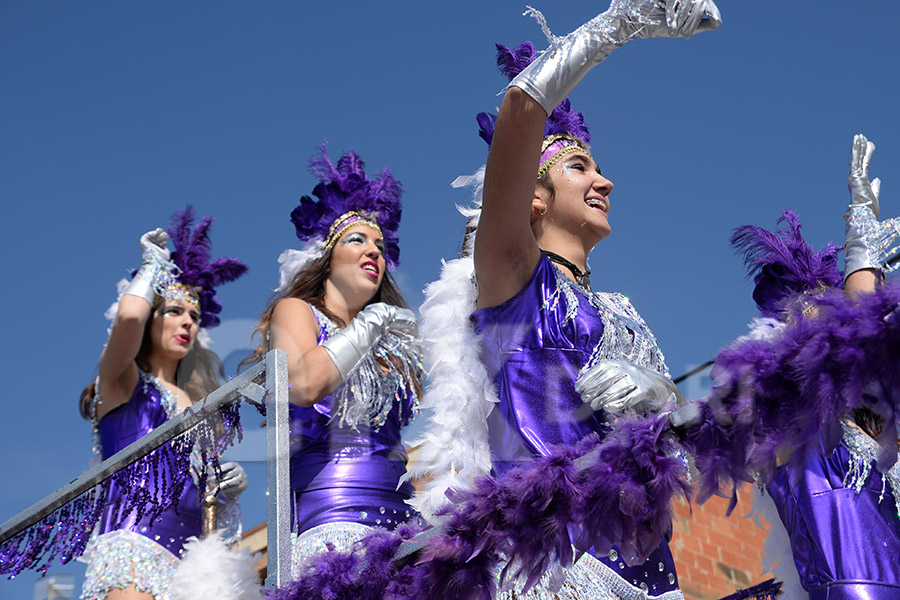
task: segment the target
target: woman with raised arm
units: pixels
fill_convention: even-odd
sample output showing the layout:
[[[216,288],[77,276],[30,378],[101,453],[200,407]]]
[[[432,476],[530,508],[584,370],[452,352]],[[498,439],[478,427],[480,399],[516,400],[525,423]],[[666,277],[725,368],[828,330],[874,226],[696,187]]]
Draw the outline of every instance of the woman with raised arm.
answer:
[[[900,286],[882,282],[882,274],[900,244],[900,225],[894,219],[878,222],[879,180],[869,181],[868,172],[874,145],[858,134],[851,151],[844,274],[837,268],[838,247],[830,242],[819,252],[803,239],[798,215],[785,209],[775,232],[756,226],[739,227],[732,238],[754,280],[753,297],[762,315],[751,323],[751,332],[718,353],[712,375],[717,384],[703,402],[687,404],[668,416],[701,473],[699,502],[718,491],[723,483],[737,484],[755,480],[766,487],[756,506],[770,524],[765,553],[788,598],[881,600],[900,596],[900,463],[897,459],[900,376],[896,357],[900,346]]]
[[[615,48],[634,37],[685,37],[719,25],[719,15],[713,2],[614,1],[610,9],[564,38],[553,38],[550,49],[536,58],[532,44],[524,44],[513,50],[498,45],[498,64],[512,78],[497,116],[479,115],[482,137],[491,145],[483,178],[482,203],[474,240],[474,270],[477,292],[471,317],[486,373],[496,386],[496,405],[473,401],[490,387],[471,381],[475,369],[444,378],[448,386],[441,391],[440,373],[448,362],[443,356],[431,374],[439,380],[429,406],[436,410],[422,455],[431,464],[415,474],[436,477],[416,501],[428,515],[445,499],[444,490],[466,486],[487,466],[499,477],[521,462],[550,455],[561,445],[571,448],[588,436],[605,434],[611,411],[656,411],[681,397],[671,380],[656,338],[624,295],[592,292],[589,284],[588,254],[610,233],[610,196],[614,184],[602,174],[588,144],[588,128],[566,98],[590,68],[600,63]],[[569,571],[558,598],[682,598],[667,541],[658,537],[644,552],[644,564],[616,550],[583,556]],[[423,310],[427,341],[442,334],[429,320],[453,312],[439,305],[441,296],[455,302],[447,284],[430,288]],[[473,393],[456,404],[452,386],[470,380]],[[462,327],[444,327],[443,335],[451,335]],[[471,432],[484,431],[484,441]],[[618,524],[610,523],[609,532],[618,530]],[[447,265],[445,277],[456,269]],[[532,594],[548,593],[545,586]]]
[[[168,233],[158,229],[145,233],[140,240],[142,263],[111,310],[113,322],[108,341],[100,357],[97,380],[86,388],[81,397],[81,414],[93,422],[95,450],[105,459],[152,431],[221,385],[221,364],[215,354],[197,341],[199,331],[218,325],[221,307],[215,299],[215,286],[236,279],[247,270],[237,259],[222,258],[211,261],[209,233],[212,217],[204,217],[193,230],[194,209],[190,207],[174,215]],[[109,487],[108,501],[100,516],[98,535],[89,548],[89,561],[81,600],[160,600],[172,598],[172,580],[188,537],[202,534],[201,503],[203,495],[187,472],[175,472],[169,447],[160,448],[149,456],[151,466],[128,481],[113,480]],[[236,516],[236,499],[247,486],[246,474],[237,462],[223,464],[217,490],[226,512]],[[170,254],[166,244],[171,238],[176,249]]]
[[[900,596],[900,461],[895,461],[898,442],[896,386],[900,376],[896,361],[897,329],[897,305],[900,295],[895,283],[882,287],[883,271],[890,270],[887,260],[900,244],[900,226],[892,219],[879,223],[879,179],[870,182],[868,173],[874,145],[860,134],[853,139],[848,184],[852,198],[846,214],[845,269],[842,277],[836,266],[836,248],[830,244],[831,252],[811,253],[800,234],[799,219],[787,210],[782,220],[791,225],[773,234],[755,227],[741,227],[734,239],[744,252],[751,274],[756,274],[754,296],[764,316],[776,319],[753,329],[757,336],[768,339],[775,349],[769,356],[781,356],[787,351],[796,357],[784,375],[809,397],[827,397],[828,385],[844,371],[859,374],[855,385],[839,387],[846,407],[843,411],[816,410],[822,432],[806,444],[790,443],[793,454],[785,457],[765,487],[778,512],[767,519],[787,535],[767,539],[767,553],[781,557],[776,574],[785,580],[786,592],[791,598],[880,600]],[[800,342],[790,335],[804,329],[814,332]],[[823,348],[820,341],[827,338],[834,348]],[[773,548],[780,539],[786,547]],[[842,283],[846,299],[839,293]]]
[[[326,550],[326,543],[343,550],[375,527],[393,528],[411,518],[412,513],[405,503],[413,491],[409,484],[398,485],[406,469],[406,457],[399,432],[411,420],[419,398],[422,370],[420,350],[415,339],[417,324],[389,272],[400,262],[397,232],[401,215],[401,186],[386,169],[373,179],[367,178],[362,160],[351,150],[333,164],[322,146],[320,155],[310,161],[312,172],[321,179],[310,197],[305,195],[290,216],[299,238],[306,243],[303,250],[283,253],[279,295],[267,306],[258,329],[263,339],[256,356],[276,347],[287,352],[290,388],[292,524],[295,534],[292,563],[295,573],[305,558]]]

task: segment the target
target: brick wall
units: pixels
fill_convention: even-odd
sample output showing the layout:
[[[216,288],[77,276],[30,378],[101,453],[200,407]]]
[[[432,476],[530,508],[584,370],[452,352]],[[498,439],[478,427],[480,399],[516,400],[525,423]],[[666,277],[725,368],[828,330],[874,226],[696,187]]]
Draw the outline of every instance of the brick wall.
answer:
[[[680,586],[687,600],[714,600],[733,593],[738,590],[771,578],[771,574],[762,575],[763,544],[766,532],[751,519],[744,518],[752,507],[752,489],[745,485],[740,492],[737,506],[730,517],[725,516],[729,499],[714,497],[701,506],[695,504],[690,507],[683,500],[676,502],[673,540],[671,545],[678,573]]]

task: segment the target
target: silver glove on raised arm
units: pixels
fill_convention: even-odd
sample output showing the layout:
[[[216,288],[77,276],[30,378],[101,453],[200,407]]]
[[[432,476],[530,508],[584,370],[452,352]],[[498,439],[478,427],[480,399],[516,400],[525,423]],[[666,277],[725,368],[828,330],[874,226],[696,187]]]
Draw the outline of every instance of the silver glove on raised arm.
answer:
[[[542,105],[548,115],[568,96],[591,69],[607,58],[612,51],[631,39],[656,37],[687,38],[696,33],[716,29],[722,22],[718,9],[712,0],[613,0],[608,10],[595,17],[565,37],[560,38],[551,35],[542,14],[531,7],[527,13],[535,17],[542,26],[551,46],[509,84],[520,88]]]
[[[626,411],[638,413],[654,413],[672,404],[678,405],[684,402],[684,397],[672,381],[660,373],[634,364],[624,360],[605,360],[581,373],[576,381],[575,389],[581,396],[583,402],[590,405],[594,411],[603,410],[614,413],[620,413]]]
[[[123,293],[136,296],[144,299],[152,306],[154,300],[157,293],[159,273],[168,262],[170,257],[170,252],[166,246],[169,239],[168,235],[162,228],[157,228],[143,234],[140,239],[140,244],[142,255],[141,266]]]
[[[844,216],[846,221],[845,256],[845,279],[854,272],[864,269],[889,270],[887,261],[896,250],[900,239],[900,224],[894,218],[879,223],[880,206],[879,208],[880,179],[869,180],[869,166],[876,146],[861,134],[857,134],[854,138],[851,151],[848,184],[851,196],[851,202]]]
[[[367,306],[343,329],[335,333],[322,344],[340,373],[342,380],[346,380],[369,350],[380,338],[385,333],[391,330],[404,332],[414,336],[417,332],[417,323],[415,315],[411,310],[379,302]]]

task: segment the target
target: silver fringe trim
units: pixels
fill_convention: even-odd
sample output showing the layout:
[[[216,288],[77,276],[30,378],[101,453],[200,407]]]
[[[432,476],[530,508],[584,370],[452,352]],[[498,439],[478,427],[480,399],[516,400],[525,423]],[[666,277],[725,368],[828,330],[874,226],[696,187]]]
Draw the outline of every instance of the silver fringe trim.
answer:
[[[387,331],[380,338],[346,380],[332,395],[334,399],[332,417],[341,427],[346,426],[356,429],[363,426],[378,430],[385,422],[395,403],[403,404],[407,398],[412,398],[412,412],[416,413],[421,400],[416,382],[421,381],[423,370],[422,350],[415,337],[403,332]],[[337,330],[337,326],[320,311],[312,307],[317,320],[324,326],[327,339]]]
[[[852,489],[859,494],[871,474],[880,449],[878,442],[845,422],[842,423],[843,431],[843,441],[850,454],[850,460],[847,473],[843,481],[843,485]],[[888,484],[895,499],[896,516],[900,519],[900,459],[887,472],[881,474],[882,488],[879,497],[879,503],[883,500]]]

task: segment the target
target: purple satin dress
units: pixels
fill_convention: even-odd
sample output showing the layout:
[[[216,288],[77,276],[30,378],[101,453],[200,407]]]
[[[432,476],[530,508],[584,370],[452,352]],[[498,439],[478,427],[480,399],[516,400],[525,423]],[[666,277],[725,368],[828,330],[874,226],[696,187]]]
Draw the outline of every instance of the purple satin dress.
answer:
[[[141,377],[136,388],[129,401],[106,414],[98,423],[102,453],[104,460],[152,431],[167,421],[177,411],[174,396],[167,392],[161,393],[160,388],[164,385],[145,373],[141,373]],[[115,529],[132,531],[147,537],[163,546],[176,557],[180,556],[186,539],[191,536],[200,536],[202,532],[201,508],[198,490],[193,481],[187,480],[177,506],[177,511],[166,511],[150,525],[146,516],[137,521],[134,514],[129,515],[121,526],[113,528],[111,524],[115,506],[106,506],[99,521],[99,533],[106,533]],[[112,484],[109,498],[112,503],[122,492]]]
[[[337,391],[311,407],[290,406],[292,518],[292,529],[299,534],[321,525],[336,523],[354,523],[393,529],[397,524],[405,522],[414,514],[405,502],[414,492],[408,481],[398,488],[400,477],[406,473],[407,456],[401,442],[400,431],[411,419],[414,400],[408,393],[393,393],[395,398],[381,425],[376,428],[359,422],[355,427],[340,422],[335,416]],[[318,343],[322,344],[336,329],[336,325],[314,308],[314,314],[320,327]]]
[[[900,509],[895,496],[900,489],[900,461],[884,477],[874,469],[874,458],[877,451],[876,443],[860,432],[845,427],[844,437],[834,451],[827,453],[821,444],[794,461],[781,467],[767,489],[789,534],[795,563],[803,586],[811,600],[884,600],[900,598]]]
[[[605,414],[595,412],[583,402],[574,387],[579,371],[586,365],[605,358],[624,358],[641,365],[668,374],[654,337],[625,297],[617,294],[588,294],[559,272],[543,254],[528,284],[513,297],[500,305],[476,311],[472,316],[474,328],[482,340],[483,360],[497,387],[500,401],[488,418],[493,465],[497,475],[538,455],[549,455],[549,445],[572,445],[592,433],[604,434]],[[617,550],[596,558],[622,580],[654,596],[677,591],[678,583],[673,559],[667,541],[663,540],[644,565],[629,567],[620,561]]]

